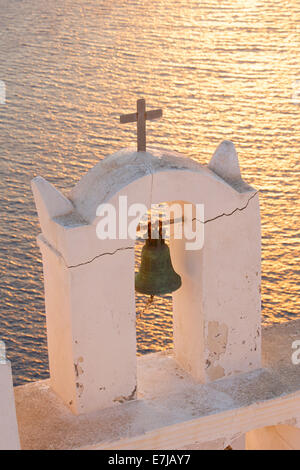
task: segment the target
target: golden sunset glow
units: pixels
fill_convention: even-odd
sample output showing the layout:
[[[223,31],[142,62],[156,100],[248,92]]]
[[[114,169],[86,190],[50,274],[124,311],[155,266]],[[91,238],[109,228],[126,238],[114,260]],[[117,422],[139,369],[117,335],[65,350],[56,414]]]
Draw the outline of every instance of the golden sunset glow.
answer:
[[[121,148],[135,144],[135,127],[119,125],[119,115],[133,110],[137,98],[146,97],[151,108],[163,108],[164,114],[161,120],[147,123],[148,145],[173,149],[201,163],[207,163],[219,143],[225,139],[233,140],[239,153],[242,175],[246,181],[261,190],[263,295],[263,323],[283,322],[299,316],[299,176],[297,172],[300,145],[299,122],[300,105],[293,102],[293,92],[299,73],[299,0],[282,1],[218,0],[205,1],[187,0],[116,1],[10,2],[5,0],[0,17],[0,31],[4,33],[1,49],[0,76],[7,86],[7,104],[0,107],[1,155],[2,247],[0,253],[3,274],[0,279],[2,309],[0,315],[2,338],[7,341],[8,353],[13,361],[17,383],[48,376],[41,258],[35,239],[39,229],[29,185],[32,177],[40,173],[67,194],[80,177],[99,160]],[[157,299],[147,317],[137,320],[138,352],[159,350],[172,345],[171,296]],[[144,305],[145,298],[137,295],[137,311]]]

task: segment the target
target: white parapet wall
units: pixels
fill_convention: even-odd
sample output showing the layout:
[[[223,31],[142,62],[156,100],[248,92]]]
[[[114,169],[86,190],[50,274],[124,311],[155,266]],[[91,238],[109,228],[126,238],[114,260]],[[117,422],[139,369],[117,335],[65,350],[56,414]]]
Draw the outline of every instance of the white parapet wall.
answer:
[[[203,384],[198,383],[175,362],[172,352],[155,353],[138,357],[137,377],[138,389],[137,399],[79,417],[74,416],[51,389],[48,380],[31,383],[16,388],[16,403],[22,449],[29,449],[198,449],[225,449],[229,446],[235,449],[245,449],[245,436],[247,449],[289,448],[300,449],[300,365],[294,365],[291,360],[292,344],[296,337],[300,339],[300,320],[262,328],[263,346],[263,368],[258,370]]]
[[[4,342],[0,340],[0,450],[16,450],[20,449],[20,445],[16,415],[14,395],[11,366],[10,362],[6,359]]]

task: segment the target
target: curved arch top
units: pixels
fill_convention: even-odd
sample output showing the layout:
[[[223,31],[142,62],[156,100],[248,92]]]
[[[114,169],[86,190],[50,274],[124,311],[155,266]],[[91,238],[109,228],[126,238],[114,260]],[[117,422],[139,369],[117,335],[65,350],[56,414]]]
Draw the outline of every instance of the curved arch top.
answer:
[[[243,202],[245,198],[241,195],[255,190],[243,181],[239,171],[238,158],[233,144],[225,140],[218,148],[208,166],[203,165],[176,152],[159,149],[151,149],[146,152],[137,152],[131,148],[121,150],[105,158],[88,171],[71,191],[69,197],[79,214],[89,223],[93,223],[98,205],[109,201],[126,187],[139,180],[163,173],[169,173],[164,177],[156,178],[157,182],[161,180],[162,189],[177,183],[174,189],[174,196],[165,194],[162,198],[154,191],[156,186],[153,178],[151,182],[152,202],[159,202],[159,200],[182,199],[205,203],[209,206],[209,202],[205,200],[205,192],[200,190],[203,201],[199,200],[199,190],[197,196],[193,196],[192,186],[208,185],[216,196],[218,192],[223,193],[222,198],[231,194],[234,200],[233,205],[237,203],[239,198]],[[147,184],[145,179],[144,186],[146,192]],[[213,217],[217,215],[212,213],[208,216]],[[206,194],[211,200],[211,195]]]
[[[150,208],[152,204],[169,201],[185,201],[195,204],[204,204],[204,223],[245,208],[256,193],[255,189],[249,186],[241,177],[237,153],[232,142],[224,141],[218,147],[208,165],[203,165],[176,152],[158,149],[152,149],[147,152],[137,152],[129,148],[121,150],[103,159],[85,174],[70,192],[69,197],[65,197],[62,193],[42,177],[37,177],[31,182],[43,236],[47,243],[60,253],[68,266],[74,266],[84,262],[107,250],[107,244],[96,237],[95,226],[98,220],[97,209],[100,204],[109,202],[115,206],[118,215],[120,195],[126,195],[128,204],[141,203]],[[118,239],[109,243],[112,251],[123,246],[126,241]],[[88,237],[91,241],[77,249],[77,242],[80,237]]]

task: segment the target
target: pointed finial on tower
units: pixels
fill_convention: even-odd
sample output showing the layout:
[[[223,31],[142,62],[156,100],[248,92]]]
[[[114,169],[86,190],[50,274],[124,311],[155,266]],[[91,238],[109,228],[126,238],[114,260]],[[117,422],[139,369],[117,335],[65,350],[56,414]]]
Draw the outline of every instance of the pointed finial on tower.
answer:
[[[43,235],[50,241],[51,240],[55,244],[52,238],[52,230],[53,218],[72,212],[74,209],[73,205],[69,199],[68,199],[50,183],[42,177],[38,176],[33,179],[31,183],[33,193]]]
[[[57,189],[53,185],[43,178],[38,176],[33,179],[31,183],[32,189],[34,196],[37,209],[40,217],[44,212],[50,218],[56,217],[70,212],[74,209],[72,203]]]
[[[219,176],[226,181],[231,182],[241,180],[241,175],[238,157],[234,144],[231,141],[225,140],[218,146],[207,167]]]

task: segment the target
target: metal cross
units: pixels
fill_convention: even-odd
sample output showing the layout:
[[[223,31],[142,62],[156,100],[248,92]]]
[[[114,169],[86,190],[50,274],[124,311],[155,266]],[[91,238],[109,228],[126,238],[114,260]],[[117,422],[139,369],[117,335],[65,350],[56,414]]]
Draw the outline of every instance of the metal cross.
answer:
[[[146,104],[145,99],[138,99],[137,102],[137,112],[120,116],[120,123],[122,124],[126,123],[137,122],[137,150],[140,152],[146,152],[146,120],[151,120],[161,118],[163,113],[162,109],[158,109],[149,111],[146,111]]]

